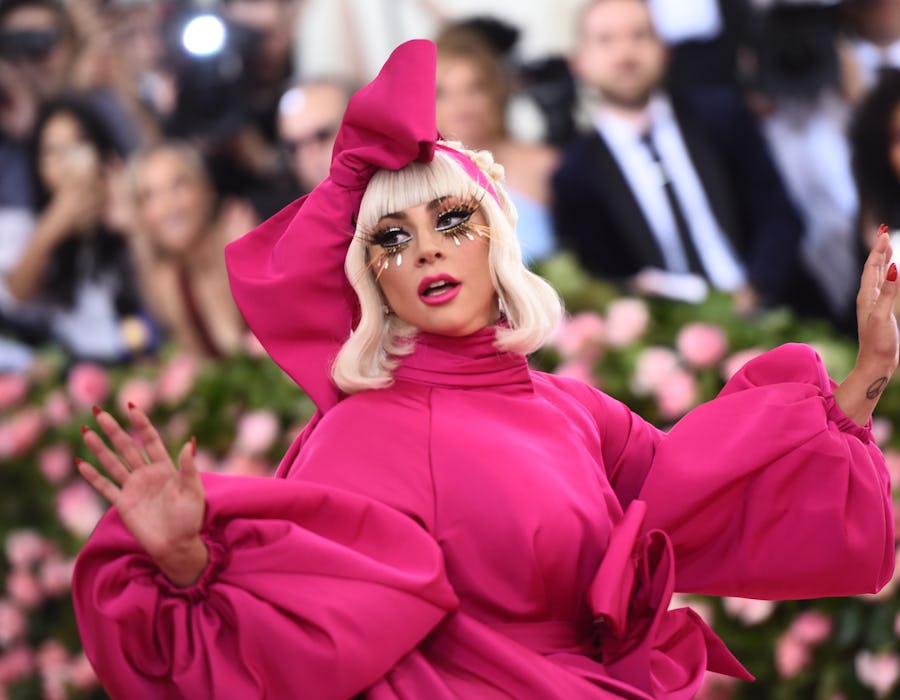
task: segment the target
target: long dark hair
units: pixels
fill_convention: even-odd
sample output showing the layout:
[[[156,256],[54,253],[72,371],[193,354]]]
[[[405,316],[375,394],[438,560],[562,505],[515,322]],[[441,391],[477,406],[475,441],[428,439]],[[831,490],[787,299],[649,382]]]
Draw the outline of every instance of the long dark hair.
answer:
[[[87,274],[92,279],[111,272],[115,277],[115,305],[120,314],[132,313],[140,308],[127,244],[119,234],[98,221],[94,235],[71,237],[60,243],[52,253],[45,271],[41,292],[43,300],[68,308],[73,306],[79,281]],[[37,119],[29,147],[31,162],[35,166],[32,173],[36,207],[39,214],[47,208],[52,196],[40,173],[40,144],[43,133],[51,120],[60,115],[69,116],[77,122],[83,137],[97,152],[102,165],[125,157],[111,136],[110,131],[86,97],[72,94],[59,97],[44,104]],[[78,264],[87,258],[90,262],[86,270]]]
[[[900,228],[900,175],[890,163],[891,139],[890,126],[893,114],[900,105],[900,70],[889,69],[881,71],[877,84],[859,105],[855,111],[850,130],[853,172],[862,209],[870,210],[877,220],[885,223],[892,228]]]

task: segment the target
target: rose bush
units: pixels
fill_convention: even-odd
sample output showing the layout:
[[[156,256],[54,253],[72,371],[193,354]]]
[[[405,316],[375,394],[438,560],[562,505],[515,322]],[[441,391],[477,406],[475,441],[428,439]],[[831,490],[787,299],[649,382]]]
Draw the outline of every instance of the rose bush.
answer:
[[[261,352],[259,343],[250,339],[243,353],[217,363],[201,363],[188,355],[168,354],[126,367],[68,364],[56,350],[41,351],[27,374],[0,376],[0,584],[0,699],[65,698],[82,700],[105,698],[81,650],[69,596],[73,559],[106,505],[82,483],[71,465],[73,456],[89,457],[81,441],[80,425],[93,422],[90,407],[96,402],[120,417],[128,400],[146,407],[174,453],[191,436],[198,438],[197,464],[202,471],[268,475],[313,413],[311,401]],[[572,317],[555,342],[532,357],[534,368],[567,374],[595,384],[664,429],[697,404],[712,398],[743,363],[786,341],[814,343],[833,377],[840,379],[854,364],[855,346],[822,323],[800,322],[782,310],[747,319],[734,316],[728,297],[712,296],[700,306],[619,296],[611,287],[585,275],[569,258],[560,256],[538,270],[560,290]],[[711,674],[698,697],[718,700],[755,698],[845,700],[897,697],[900,687],[900,598],[895,582],[875,596],[776,603],[679,595],[675,606],[690,604],[711,624],[758,680],[750,685]],[[900,476],[900,379],[890,384],[879,405],[875,433],[885,448],[891,473]]]

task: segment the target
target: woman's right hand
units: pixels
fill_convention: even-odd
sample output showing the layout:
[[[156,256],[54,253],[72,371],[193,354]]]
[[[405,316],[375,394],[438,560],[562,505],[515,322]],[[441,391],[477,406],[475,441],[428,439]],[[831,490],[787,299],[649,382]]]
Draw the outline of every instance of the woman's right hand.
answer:
[[[89,484],[115,506],[127,528],[173,583],[179,586],[190,586],[200,577],[209,560],[208,549],[200,537],[205,507],[204,489],[194,463],[195,443],[193,439],[182,447],[178,458],[179,468],[175,467],[158,433],[146,415],[134,406],[129,408],[129,418],[140,442],[131,437],[109,413],[95,409],[98,424],[115,449],[110,449],[99,434],[87,428],[83,428],[85,443],[111,478],[102,475],[88,462],[78,460],[79,471]]]

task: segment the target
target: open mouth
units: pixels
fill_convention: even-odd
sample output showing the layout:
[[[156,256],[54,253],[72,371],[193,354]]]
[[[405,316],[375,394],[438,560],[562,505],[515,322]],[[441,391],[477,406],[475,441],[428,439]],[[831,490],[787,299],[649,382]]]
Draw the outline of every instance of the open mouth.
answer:
[[[418,291],[420,298],[424,303],[432,305],[444,303],[454,298],[461,288],[461,283],[450,276],[442,274],[437,276],[426,278],[419,284]]]
[[[421,294],[423,297],[433,297],[441,295],[458,286],[460,284],[445,280],[440,280],[427,286]]]

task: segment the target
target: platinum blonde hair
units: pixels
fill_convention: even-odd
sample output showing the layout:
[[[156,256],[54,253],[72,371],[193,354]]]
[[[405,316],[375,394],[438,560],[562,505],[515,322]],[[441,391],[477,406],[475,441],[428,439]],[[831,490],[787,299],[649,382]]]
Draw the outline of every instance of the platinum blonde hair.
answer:
[[[379,170],[370,180],[361,203],[356,229],[345,259],[345,272],[358,297],[361,310],[359,323],[339,352],[332,368],[332,375],[337,387],[347,394],[389,386],[399,358],[412,352],[417,329],[401,320],[394,314],[384,315],[384,301],[369,259],[367,232],[371,232],[386,214],[448,196],[477,200],[489,227],[489,266],[493,283],[509,327],[498,327],[495,344],[499,351],[529,354],[546,343],[559,324],[563,311],[559,296],[548,283],[525,267],[515,230],[517,212],[499,183],[503,176],[503,169],[488,151],[467,151],[456,142],[442,142],[447,146],[465,153],[487,177],[498,196],[499,203],[470,177],[453,158],[438,150],[430,163],[414,162],[397,171]]]

